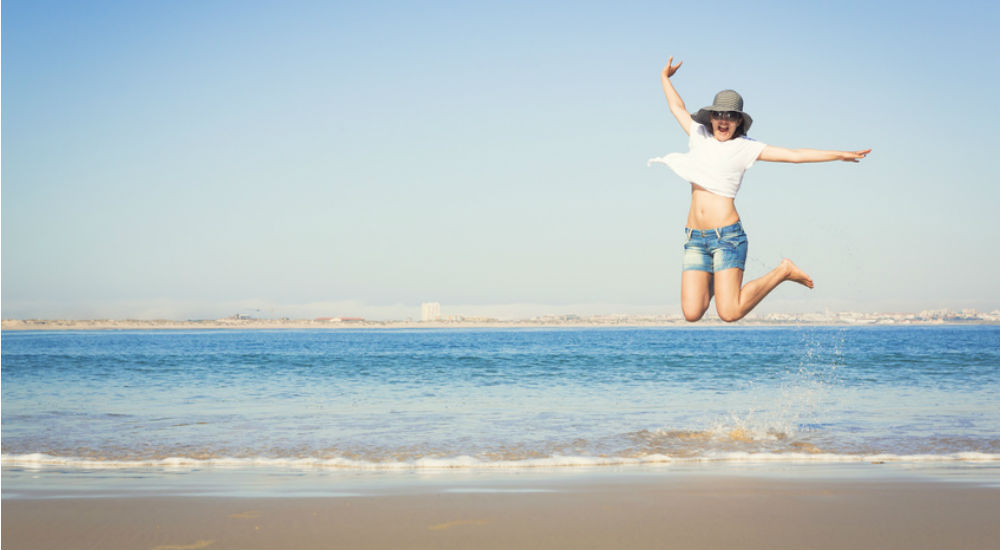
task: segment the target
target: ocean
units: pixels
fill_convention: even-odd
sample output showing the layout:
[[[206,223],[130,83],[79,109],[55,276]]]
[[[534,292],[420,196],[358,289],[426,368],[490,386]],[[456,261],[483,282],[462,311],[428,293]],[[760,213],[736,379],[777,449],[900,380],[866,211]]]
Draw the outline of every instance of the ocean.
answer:
[[[718,327],[656,328],[166,331],[6,331],[2,336],[2,454],[4,481],[30,485],[31,472],[57,471],[72,476],[171,469],[220,469],[329,472],[595,468],[653,465],[728,464],[933,463],[953,466],[1000,465],[1000,326],[920,327]]]

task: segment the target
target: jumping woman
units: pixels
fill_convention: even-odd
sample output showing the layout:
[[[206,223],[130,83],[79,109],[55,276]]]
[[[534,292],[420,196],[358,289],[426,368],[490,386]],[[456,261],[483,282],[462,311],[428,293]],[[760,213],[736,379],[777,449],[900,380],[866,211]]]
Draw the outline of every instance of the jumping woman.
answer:
[[[840,151],[805,149],[788,149],[764,144],[746,137],[753,120],[743,110],[743,99],[736,91],[724,90],[715,95],[713,104],[691,115],[670,80],[681,66],[670,57],[660,77],[671,112],[689,137],[689,152],[675,153],[649,161],[666,164],[680,176],[691,183],[692,198],[686,226],[686,240],[681,287],[681,303],[685,318],[692,322],[702,319],[714,294],[719,318],[728,323],[743,318],[768,294],[782,282],[793,281],[810,288],[814,286],[812,279],[787,258],[768,274],[742,285],[748,244],[734,201],[745,171],[757,160],[794,163],[840,161],[857,162],[872,150]]]

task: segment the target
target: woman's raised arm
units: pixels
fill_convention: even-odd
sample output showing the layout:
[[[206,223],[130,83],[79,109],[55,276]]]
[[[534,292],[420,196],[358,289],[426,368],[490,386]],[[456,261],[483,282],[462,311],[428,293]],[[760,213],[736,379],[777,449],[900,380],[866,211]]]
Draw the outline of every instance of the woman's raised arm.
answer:
[[[661,82],[671,111],[686,134],[690,132],[692,118],[680,96],[671,83],[670,79],[680,67],[682,62],[673,65],[673,57],[671,56],[661,74]]]
[[[768,145],[763,149],[757,160],[776,162],[799,163],[810,163],[834,161],[838,160],[857,163],[871,152],[871,149],[852,151],[839,151],[808,149],[804,148],[792,149]]]

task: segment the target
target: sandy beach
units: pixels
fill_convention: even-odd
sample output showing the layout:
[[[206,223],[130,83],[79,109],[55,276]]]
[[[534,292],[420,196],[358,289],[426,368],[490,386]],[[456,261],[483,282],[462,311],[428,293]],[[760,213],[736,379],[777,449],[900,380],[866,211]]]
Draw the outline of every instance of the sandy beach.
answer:
[[[1000,488],[929,480],[799,479],[703,476],[693,475],[605,479],[597,482],[537,481],[523,488],[438,487],[384,494],[322,498],[230,498],[173,496],[120,498],[12,499],[3,500],[3,548],[140,548],[161,549],[236,548],[736,548],[995,548],[1000,536],[1000,525],[995,521],[1000,499]]]

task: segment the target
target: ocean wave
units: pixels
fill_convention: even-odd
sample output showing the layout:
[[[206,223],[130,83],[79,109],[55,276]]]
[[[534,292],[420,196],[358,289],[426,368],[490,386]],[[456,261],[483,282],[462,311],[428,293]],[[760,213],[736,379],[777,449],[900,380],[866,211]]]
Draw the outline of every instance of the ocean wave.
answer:
[[[209,468],[232,469],[254,469],[258,468],[291,469],[396,470],[505,469],[557,468],[706,463],[885,463],[896,462],[1000,462],[1000,453],[962,452],[946,454],[848,454],[793,452],[740,452],[730,451],[683,457],[654,454],[642,456],[556,456],[510,460],[485,460],[470,456],[459,456],[446,458],[428,457],[402,461],[372,461],[343,458],[275,458],[269,457],[219,458],[172,457],[153,459],[102,459],[56,456],[41,454],[0,455],[3,468],[19,468],[114,469],[192,469]]]

